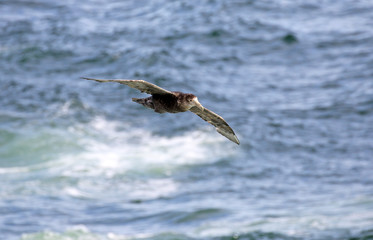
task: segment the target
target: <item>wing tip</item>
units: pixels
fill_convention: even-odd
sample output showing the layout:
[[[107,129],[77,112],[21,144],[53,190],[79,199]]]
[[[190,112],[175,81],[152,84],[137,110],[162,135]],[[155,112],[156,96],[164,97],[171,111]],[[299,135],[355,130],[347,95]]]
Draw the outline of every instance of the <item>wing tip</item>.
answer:
[[[80,77],[81,79],[90,80],[96,81],[99,82],[105,82],[103,80],[99,79],[90,78],[86,77]]]
[[[227,138],[238,145],[240,145],[240,142],[235,134],[232,135],[234,136],[231,136],[227,137]]]
[[[240,145],[240,142],[236,135],[232,136],[234,137],[234,141],[232,141],[238,145]]]
[[[80,77],[81,79],[97,81],[98,82],[116,82],[120,83],[127,82],[138,82],[149,83],[144,80],[136,79],[98,79],[86,77]]]
[[[234,133],[235,132],[227,132],[221,129],[217,128],[216,127],[217,132],[224,136],[231,141],[237,144],[238,145],[240,145],[240,142],[237,137]]]

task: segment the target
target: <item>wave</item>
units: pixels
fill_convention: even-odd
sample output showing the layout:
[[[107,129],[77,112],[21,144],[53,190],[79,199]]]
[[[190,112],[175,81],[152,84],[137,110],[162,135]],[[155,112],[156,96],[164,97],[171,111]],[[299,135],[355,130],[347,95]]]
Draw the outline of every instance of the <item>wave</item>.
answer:
[[[73,154],[62,156],[59,161],[72,161],[76,168],[80,163],[86,162],[91,162],[94,166],[89,167],[92,175],[102,174],[101,170],[104,171],[109,171],[143,170],[157,166],[166,168],[183,165],[204,163],[214,161],[230,154],[228,151],[224,153],[218,149],[219,144],[225,139],[217,139],[201,131],[196,131],[188,132],[183,135],[179,135],[168,137],[154,135],[151,131],[141,128],[134,128],[128,124],[113,121],[109,121],[103,118],[96,118],[87,127],[80,125],[75,131],[90,130],[91,137],[81,139],[80,144],[85,150],[77,154]],[[211,150],[211,147],[215,148],[215,152]]]
[[[214,137],[215,132],[208,133],[200,130],[187,132],[182,135],[164,136],[159,136],[146,129],[132,127],[127,124],[98,117],[87,123],[78,123],[63,129],[46,126],[34,127],[27,130],[23,129],[19,132],[13,132],[8,143],[0,148],[0,154],[5,157],[0,166],[0,179],[11,182],[16,179],[27,179],[27,190],[23,185],[4,188],[3,194],[7,195],[18,194],[39,194],[66,195],[79,198],[94,198],[101,195],[108,188],[112,188],[109,192],[116,196],[119,187],[127,199],[151,199],[166,195],[175,191],[177,184],[170,177],[175,171],[198,164],[205,164],[214,162],[233,155],[233,148],[219,148],[226,139]],[[116,187],[110,187],[115,183]]]
[[[168,232],[156,234],[145,234],[125,235],[121,235],[109,232],[105,234],[97,234],[90,232],[83,224],[72,228],[62,233],[47,231],[29,234],[24,234],[21,238],[21,240],[79,240],[87,239],[94,240],[172,240],[176,239],[181,240],[196,240],[200,239],[207,240],[232,240],[236,239],[245,240],[254,240],[258,239],[265,240],[269,239],[284,240],[316,239],[324,240],[325,239],[356,240],[364,240],[371,239],[373,235],[373,229],[364,230],[353,233],[337,233],[334,235],[331,233],[318,237],[312,236],[296,237],[291,235],[287,235],[275,232],[269,232],[257,231],[246,233],[235,233],[213,237],[201,237],[191,236],[187,234]]]

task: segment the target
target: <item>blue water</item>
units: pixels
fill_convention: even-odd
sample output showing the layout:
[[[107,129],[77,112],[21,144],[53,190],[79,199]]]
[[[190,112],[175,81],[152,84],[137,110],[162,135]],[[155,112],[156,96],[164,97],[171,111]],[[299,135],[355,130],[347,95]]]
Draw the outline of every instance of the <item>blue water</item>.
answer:
[[[119,240],[130,239],[163,240],[294,239],[341,240],[373,240],[373,1],[339,1],[235,0],[183,1],[149,0],[133,1],[99,0],[76,1],[20,0],[0,0],[0,239],[41,240]],[[242,144],[238,146],[218,134],[214,128],[192,113],[170,114],[157,114],[131,101],[132,97],[147,96],[126,86],[113,83],[99,83],[82,80],[81,76],[87,77],[144,79],[167,89],[195,93],[203,105],[224,117],[236,132]]]

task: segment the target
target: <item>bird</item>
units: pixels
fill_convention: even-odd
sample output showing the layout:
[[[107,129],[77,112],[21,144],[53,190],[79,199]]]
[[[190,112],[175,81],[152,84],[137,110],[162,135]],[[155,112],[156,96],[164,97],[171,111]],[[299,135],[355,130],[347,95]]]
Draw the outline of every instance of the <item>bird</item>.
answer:
[[[198,99],[194,94],[175,91],[169,91],[149,82],[142,80],[118,79],[98,79],[85,77],[81,77],[82,79],[100,82],[115,82],[123,84],[151,95],[150,97],[142,98],[132,98],[132,101],[151,109],[158,113],[176,113],[190,111],[197,115],[205,121],[216,127],[216,131],[231,141],[239,145],[240,143],[234,131],[222,117],[210,110],[202,106]]]

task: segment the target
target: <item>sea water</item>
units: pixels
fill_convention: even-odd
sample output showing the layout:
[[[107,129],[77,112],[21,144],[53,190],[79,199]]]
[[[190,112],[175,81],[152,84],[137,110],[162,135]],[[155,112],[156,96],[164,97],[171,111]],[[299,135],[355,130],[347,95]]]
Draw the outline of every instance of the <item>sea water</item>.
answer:
[[[32,1],[0,0],[0,239],[20,240],[177,239],[221,240],[236,239],[339,239],[373,239],[373,1],[330,1],[243,0],[169,1],[164,0],[118,1],[113,0],[61,1],[36,0]],[[235,131],[242,144],[238,146],[218,134],[213,127],[192,113],[158,114],[132,102],[130,98],[148,96],[124,85],[84,81],[81,77],[144,79],[167,89],[194,93],[205,107],[223,116]]]

